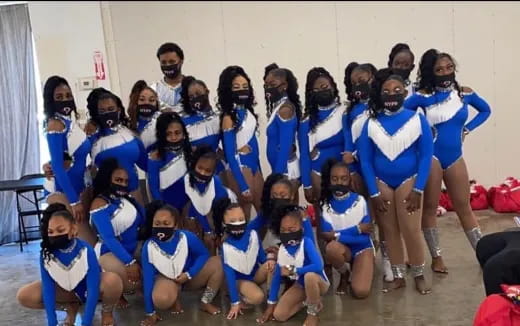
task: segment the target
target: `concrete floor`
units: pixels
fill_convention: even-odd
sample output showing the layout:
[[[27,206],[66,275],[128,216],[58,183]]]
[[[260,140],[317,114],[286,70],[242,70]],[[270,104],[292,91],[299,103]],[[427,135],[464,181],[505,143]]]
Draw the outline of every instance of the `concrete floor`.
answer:
[[[360,301],[347,296],[336,296],[331,290],[324,298],[324,309],[320,316],[322,325],[355,326],[359,325],[412,326],[465,326],[472,325],[473,316],[484,295],[481,271],[457,219],[451,214],[439,218],[439,225],[442,231],[441,240],[443,246],[445,261],[450,271],[449,275],[432,275],[429,269],[426,275],[428,280],[432,281],[433,291],[430,295],[422,296],[416,293],[413,286],[413,280],[409,277],[407,289],[385,294],[381,293],[382,283],[378,254],[376,275],[373,284],[373,291],[368,299]],[[0,246],[0,288],[2,292],[0,299],[0,325],[46,325],[45,312],[23,309],[15,300],[16,291],[22,285],[39,278],[38,259],[39,245],[36,241],[25,247],[24,253],[20,253],[17,244]],[[197,322],[198,326],[209,325],[255,325],[255,319],[261,312],[262,307],[256,307],[253,311],[248,311],[237,321],[226,321],[223,316],[212,317],[197,311],[198,294],[188,292],[183,298],[184,314],[175,317],[163,312],[164,321],[158,325],[176,324],[185,322],[191,324]],[[513,226],[512,217],[485,211],[478,213],[484,235]],[[138,325],[143,316],[142,299],[136,296],[128,298],[132,306],[126,310],[116,310],[117,325]],[[305,317],[305,313],[301,311],[286,325],[301,325]],[[229,310],[229,300],[219,298],[217,302],[221,301],[225,311]],[[94,325],[100,325],[98,314]],[[75,325],[80,325],[80,316]]]

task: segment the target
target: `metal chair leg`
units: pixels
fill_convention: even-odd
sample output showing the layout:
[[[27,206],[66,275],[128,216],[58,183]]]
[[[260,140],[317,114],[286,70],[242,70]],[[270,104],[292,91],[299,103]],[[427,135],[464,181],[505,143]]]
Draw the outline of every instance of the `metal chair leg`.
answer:
[[[19,235],[19,239],[20,251],[23,252],[23,244],[22,231],[22,227],[21,223],[22,217],[21,215],[18,215],[18,223]]]

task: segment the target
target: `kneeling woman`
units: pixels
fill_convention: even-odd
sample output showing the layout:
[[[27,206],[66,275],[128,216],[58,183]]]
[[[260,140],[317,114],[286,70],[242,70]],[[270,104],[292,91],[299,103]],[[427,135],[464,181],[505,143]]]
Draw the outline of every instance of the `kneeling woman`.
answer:
[[[373,230],[373,225],[369,216],[367,203],[363,197],[358,194],[349,192],[350,176],[346,163],[332,159],[327,161],[322,170],[322,196],[320,200],[321,208],[321,237],[327,240],[325,259],[340,273],[341,277],[336,294],[343,294],[347,291],[350,273],[347,262],[352,265],[352,282],[351,287],[352,295],[357,298],[366,298],[370,292],[372,281],[374,265],[374,247],[370,235]]]
[[[273,318],[283,323],[293,316],[305,305],[307,309],[307,317],[304,324],[310,326],[319,324],[318,313],[324,308],[320,298],[328,289],[330,284],[323,270],[324,266],[319,252],[312,239],[303,236],[303,228],[300,207],[291,205],[278,208],[273,216],[272,231],[280,237],[282,243],[278,252],[277,263],[270,288],[267,309],[257,322],[263,323]],[[281,297],[277,303],[282,277],[287,277],[296,281]]]
[[[204,292],[201,298],[201,309],[213,315],[220,313],[219,309],[211,304],[220,287],[223,279],[222,265],[218,256],[210,257],[208,251],[200,240],[191,232],[182,230],[184,222],[176,209],[162,201],[155,201],[147,206],[147,235],[148,239],[144,244],[142,250],[143,281],[145,308],[147,318],[140,323],[144,326],[153,325],[161,319],[155,310],[155,306],[162,310],[171,309],[172,313],[182,313],[179,297],[182,288],[194,290],[204,288]]]
[[[247,224],[244,211],[238,203],[232,203],[229,199],[225,198],[215,204],[214,216],[217,235],[223,234],[222,229],[224,227],[225,233],[222,246],[220,251],[232,306],[227,317],[229,319],[235,319],[242,313],[241,309],[245,307],[247,304],[258,305],[264,301],[264,292],[260,286],[266,282],[268,271],[272,271],[274,267],[274,259],[268,261],[257,232],[251,228],[251,224]]]
[[[18,291],[17,298],[21,305],[34,309],[45,309],[47,314],[47,325],[53,326],[58,324],[56,313],[56,303],[67,311],[67,318],[59,325],[70,326],[74,325],[77,313],[81,304],[85,304],[82,325],[92,325],[97,303],[100,297],[103,303],[101,325],[106,326],[114,325],[112,313],[114,307],[121,295],[123,288],[120,278],[115,274],[108,272],[101,272],[94,250],[89,244],[76,237],[78,227],[70,213],[63,204],[50,204],[43,213],[41,224],[41,232],[42,236],[40,266],[42,279],[25,286]]]
[[[406,266],[404,262],[404,251],[401,238],[403,235],[411,266],[411,271],[416,283],[416,288],[422,295],[430,292],[424,278],[424,256],[421,229],[421,217],[422,195],[429,173],[433,152],[433,141],[431,131],[424,115],[402,108],[406,92],[404,82],[400,76],[392,74],[390,69],[382,69],[376,75],[369,102],[370,117],[364,125],[359,146],[361,167],[371,197],[380,217],[379,221],[386,239],[394,277],[393,288],[405,287]]]
[[[114,272],[119,275],[123,282],[125,293],[133,293],[140,282],[140,268],[134,257],[136,257],[139,229],[144,222],[144,210],[134,199],[130,197],[128,189],[129,179],[125,169],[112,157],[103,162],[94,180],[94,200],[91,207],[91,222],[97,231],[99,239],[95,247],[101,265],[104,270]],[[125,306],[127,304],[122,297],[121,305]]]

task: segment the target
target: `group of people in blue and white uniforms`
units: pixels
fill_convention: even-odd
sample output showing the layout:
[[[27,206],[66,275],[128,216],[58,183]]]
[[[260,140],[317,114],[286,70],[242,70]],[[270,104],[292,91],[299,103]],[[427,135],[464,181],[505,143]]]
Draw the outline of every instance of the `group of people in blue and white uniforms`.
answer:
[[[399,42],[391,49],[388,66],[378,70],[373,64],[352,62],[346,66],[344,78],[346,101],[342,102],[339,88],[331,74],[323,67],[314,67],[307,73],[303,101],[298,94],[298,83],[291,70],[272,64],[266,67],[263,82],[267,124],[262,129],[252,80],[241,66],[228,66],[220,74],[214,107],[210,101],[210,91],[203,80],[181,74],[185,55],[177,43],[164,43],[156,53],[165,78],[149,85],[143,79],[134,84],[126,111],[119,97],[105,88],[95,88],[87,98],[88,119],[83,131],[78,124],[78,114],[71,88],[63,77],[51,76],[44,86],[45,125],[51,161],[44,166],[48,203],[42,223],[41,281],[24,286],[18,293],[18,301],[25,307],[47,310],[48,325],[57,325],[56,309],[63,308],[68,312],[62,325],[73,325],[80,306],[85,306],[81,325],[91,325],[97,301],[102,300],[101,325],[115,325],[114,309],[128,307],[127,295],[143,292],[145,316],[139,325],[156,325],[165,309],[175,314],[183,313],[182,291],[201,290],[200,309],[214,316],[222,310],[214,301],[222,286],[227,288],[231,306],[225,317],[236,320],[250,305],[267,304],[257,322],[287,321],[305,306],[307,313],[304,325],[319,325],[319,314],[324,308],[321,298],[332,284],[332,268],[340,274],[337,294],[349,293],[359,299],[369,296],[373,280],[376,249],[381,248],[385,292],[406,286],[407,263],[419,294],[432,292],[424,275],[425,262],[423,236],[432,257],[433,272],[448,273],[442,257],[435,215],[442,181],[448,189],[466,235],[474,249],[482,235],[477,221],[469,206],[469,181],[462,153],[463,140],[490,117],[490,106],[470,88],[458,85],[455,62],[449,54],[430,49],[422,56],[417,82],[411,82],[410,73],[415,69],[414,56],[408,45]],[[259,161],[265,153],[271,174],[265,178]],[[298,193],[301,185],[307,202],[314,207],[301,208]],[[467,123],[470,106],[479,112]],[[266,132],[266,148],[259,141],[259,133]]]

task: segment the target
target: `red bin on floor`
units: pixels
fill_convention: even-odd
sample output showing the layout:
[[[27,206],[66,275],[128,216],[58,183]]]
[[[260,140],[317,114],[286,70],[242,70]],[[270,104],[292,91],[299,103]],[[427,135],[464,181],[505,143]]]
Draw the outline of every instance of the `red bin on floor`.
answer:
[[[481,304],[476,314],[474,321],[473,326],[520,326],[520,307],[518,294],[520,291],[520,286],[511,286],[501,285],[504,290],[504,294],[494,294],[487,297]]]

